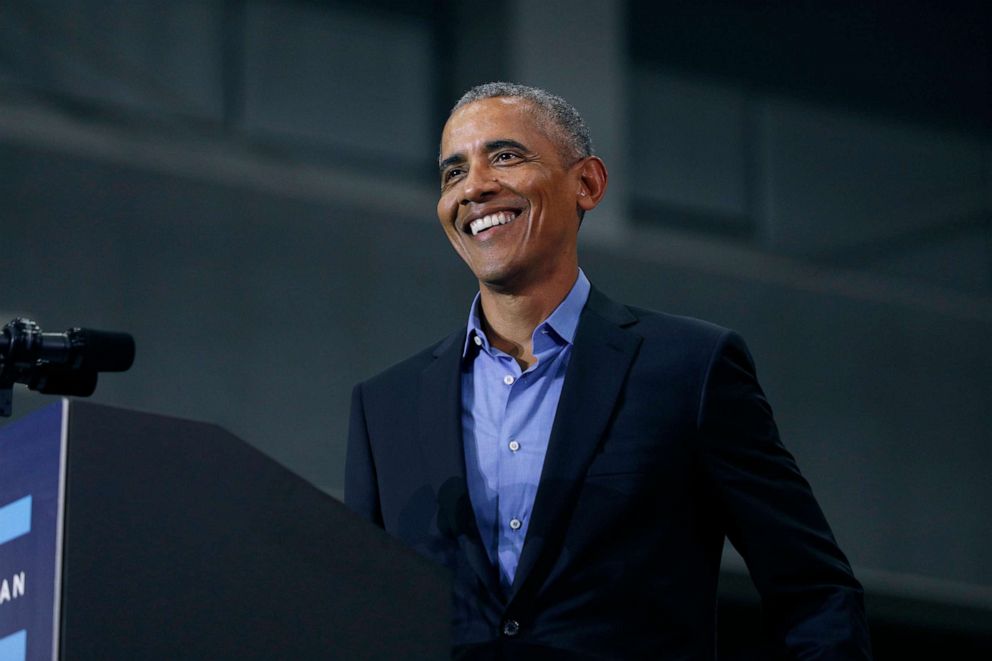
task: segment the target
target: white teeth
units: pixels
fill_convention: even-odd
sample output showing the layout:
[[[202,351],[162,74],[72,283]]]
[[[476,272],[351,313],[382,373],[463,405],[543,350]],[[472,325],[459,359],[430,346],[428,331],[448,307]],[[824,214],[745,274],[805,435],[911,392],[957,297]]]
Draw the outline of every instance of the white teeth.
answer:
[[[473,220],[470,224],[470,229],[473,235],[476,235],[482,231],[496,225],[502,225],[511,222],[516,216],[513,212],[505,211],[501,211]]]

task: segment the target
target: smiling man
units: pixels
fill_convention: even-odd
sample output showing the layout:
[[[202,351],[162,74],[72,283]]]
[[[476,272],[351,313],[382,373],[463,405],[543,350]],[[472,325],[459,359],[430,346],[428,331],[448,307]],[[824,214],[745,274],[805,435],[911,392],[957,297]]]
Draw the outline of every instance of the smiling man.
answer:
[[[454,107],[441,135],[438,216],[447,238],[479,282],[479,293],[471,307],[467,325],[432,347],[354,388],[346,473],[346,502],[356,511],[454,573],[453,655],[467,659],[711,659],[716,657],[715,606],[721,549],[727,536],[744,557],[760,593],[773,645],[789,656],[815,659],[864,659],[870,657],[861,590],[796,464],[782,445],[744,342],[733,332],[707,323],[620,305],[594,289],[578,265],[577,236],[583,215],[597,206],[607,189],[607,171],[592,149],[586,124],[568,102],[539,89],[493,82],[470,90]]]

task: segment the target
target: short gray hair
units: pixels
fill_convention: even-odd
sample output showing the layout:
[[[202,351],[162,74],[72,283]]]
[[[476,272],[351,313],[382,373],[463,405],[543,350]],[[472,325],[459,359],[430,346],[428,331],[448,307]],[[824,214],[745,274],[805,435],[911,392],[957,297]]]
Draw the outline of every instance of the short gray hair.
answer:
[[[532,104],[539,119],[550,124],[549,136],[559,143],[564,160],[569,163],[593,155],[593,148],[589,130],[582,117],[574,107],[562,98],[543,89],[507,82],[490,82],[470,88],[458,101],[451,110],[451,114],[471,103],[485,99],[503,97],[519,98],[528,101]]]

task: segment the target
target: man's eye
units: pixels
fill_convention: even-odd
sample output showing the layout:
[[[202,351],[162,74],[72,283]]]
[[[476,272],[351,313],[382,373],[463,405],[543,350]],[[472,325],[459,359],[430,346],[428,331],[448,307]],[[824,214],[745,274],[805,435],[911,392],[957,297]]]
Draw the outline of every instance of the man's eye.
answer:
[[[498,152],[495,157],[494,160],[498,162],[507,162],[515,160],[519,158],[519,155],[513,152]]]
[[[443,176],[443,181],[447,182],[462,174],[462,170],[459,168],[452,168],[445,172]]]

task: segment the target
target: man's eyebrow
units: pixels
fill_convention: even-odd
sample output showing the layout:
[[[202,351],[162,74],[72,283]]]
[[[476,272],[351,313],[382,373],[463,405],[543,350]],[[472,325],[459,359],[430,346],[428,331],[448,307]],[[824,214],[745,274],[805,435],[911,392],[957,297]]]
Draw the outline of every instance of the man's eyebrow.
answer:
[[[439,171],[443,171],[450,166],[456,164],[462,163],[466,160],[462,153],[457,153],[444,159],[439,162]]]
[[[492,153],[492,152],[507,148],[514,148],[526,152],[530,150],[524,145],[512,139],[501,139],[485,143],[485,149],[487,153]]]
[[[521,143],[511,139],[499,139],[485,143],[484,147],[485,153],[492,153],[501,149],[512,148],[526,152],[530,150]],[[439,171],[444,171],[447,167],[457,164],[464,163],[466,159],[463,153],[457,153],[439,161]]]

